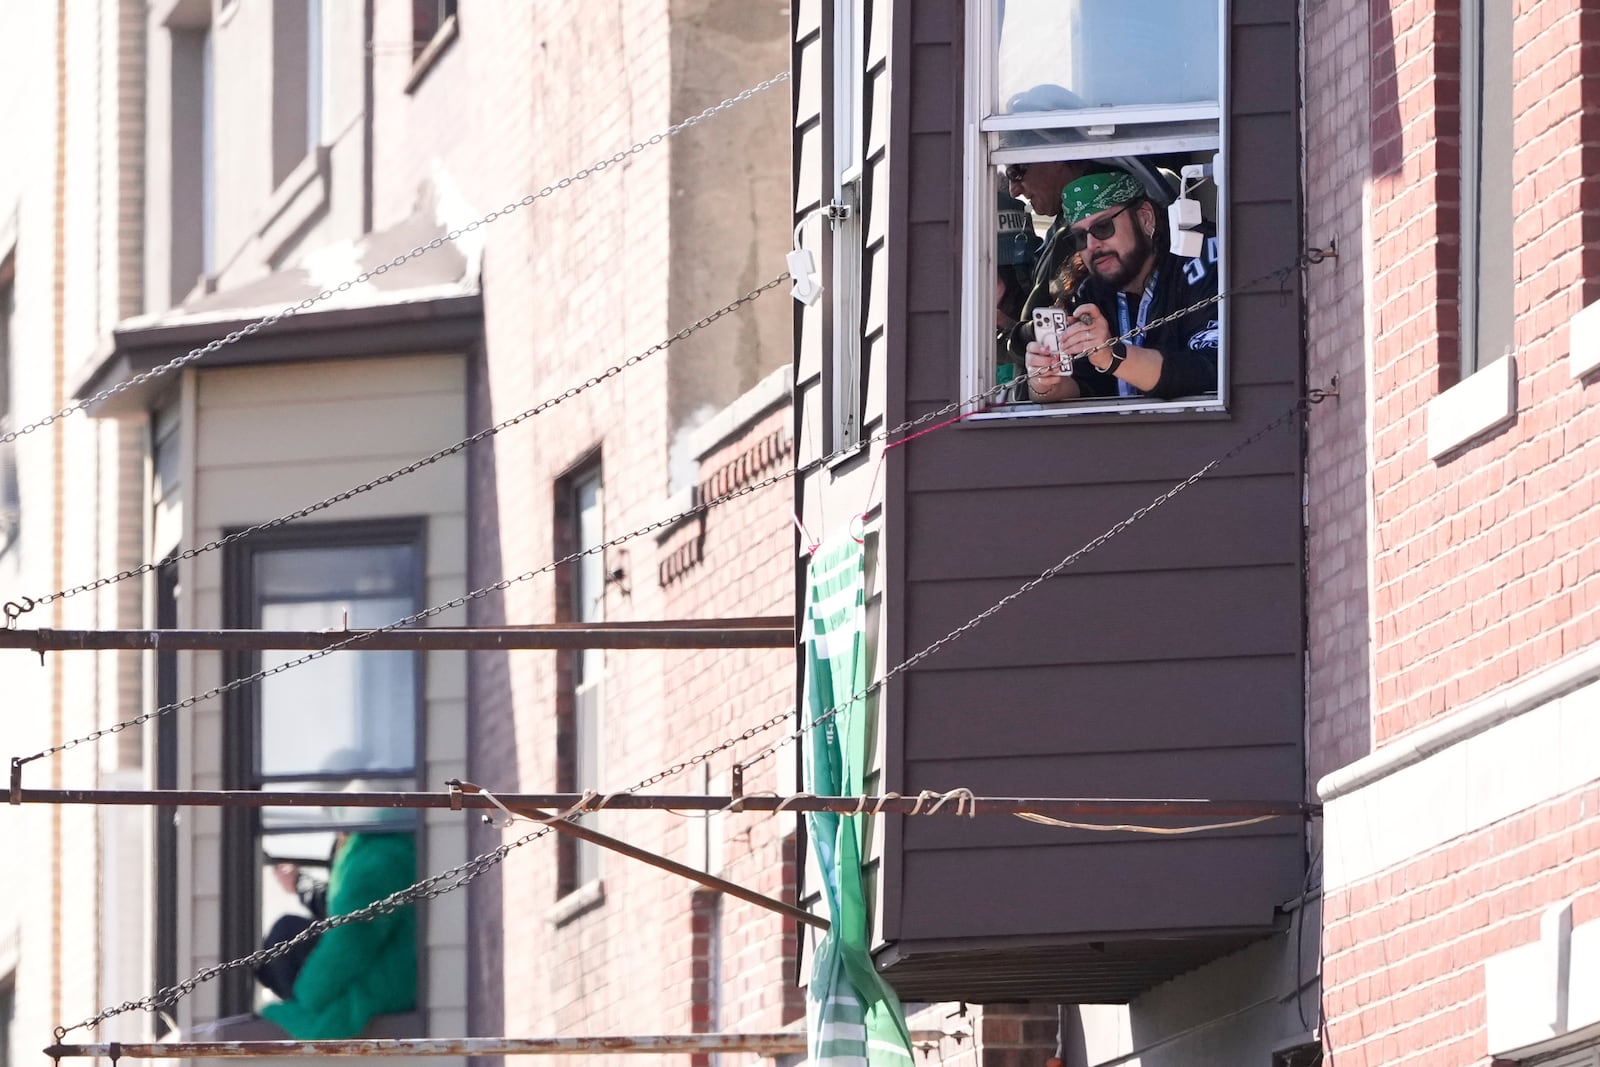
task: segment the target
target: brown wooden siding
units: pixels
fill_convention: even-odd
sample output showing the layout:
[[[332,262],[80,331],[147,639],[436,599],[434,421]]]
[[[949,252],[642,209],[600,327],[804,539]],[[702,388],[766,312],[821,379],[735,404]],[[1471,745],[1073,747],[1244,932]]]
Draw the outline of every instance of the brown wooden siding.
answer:
[[[1303,605],[1299,422],[1279,430],[1052,581],[1023,597],[889,686],[882,708],[883,787],[901,792],[962,787],[994,795],[1194,797],[1291,802],[1303,796]],[[884,819],[877,888],[880,964],[905,997],[1122,999],[1279,926],[1278,904],[1298,894],[1304,870],[1303,826],[1295,819],[1184,837],[1094,833],[985,819]],[[1298,274],[1228,301],[1228,414],[966,423],[889,452],[880,480],[882,545],[874,557],[871,617],[879,673],[943,636],[1283,412],[1303,391]],[[864,187],[862,328],[869,433],[959,398],[963,22],[960,0],[879,0],[869,14],[867,130],[872,138]],[[1300,248],[1296,44],[1292,10],[1278,2],[1235,0],[1232,6],[1226,248],[1233,285],[1290,264]],[[802,84],[796,99],[823,101],[796,114],[797,183],[797,220],[829,199],[828,88],[814,95]],[[829,344],[820,307],[797,313],[797,436],[818,439]],[[799,490],[807,524],[860,512],[875,448],[857,462],[808,474]],[[829,77],[820,0],[803,0],[795,10],[801,78]]]

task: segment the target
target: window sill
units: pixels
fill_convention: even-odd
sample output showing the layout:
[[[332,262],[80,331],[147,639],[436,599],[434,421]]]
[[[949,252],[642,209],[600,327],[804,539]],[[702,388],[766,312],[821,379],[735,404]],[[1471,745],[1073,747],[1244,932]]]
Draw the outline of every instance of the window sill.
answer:
[[[603,881],[598,878],[580,886],[559,899],[547,912],[546,918],[553,926],[560,927],[603,905],[605,898]]]
[[[1580,379],[1600,368],[1600,301],[1586,307],[1573,316],[1569,326],[1569,370],[1573,379]]]
[[[1072,401],[1053,403],[1024,402],[1004,405],[971,414],[963,421],[988,423],[1025,422],[1041,418],[1069,418],[1077,420],[1098,416],[1096,422],[1122,422],[1135,417],[1163,419],[1179,415],[1216,417],[1228,415],[1226,406],[1218,397],[1209,395],[1174,401],[1151,401],[1138,398]]]
[[[404,91],[409,94],[417,88],[440,58],[459,35],[458,16],[453,14],[444,20],[432,38],[414,60],[412,70],[404,87]]]
[[[327,207],[330,179],[330,148],[319,144],[281,182],[269,202],[257,231],[266,260],[276,260],[287,243],[301,231],[309,220]]]
[[[1436,461],[1489,431],[1511,420],[1515,414],[1515,356],[1508,354],[1482,368],[1430,400],[1426,409],[1428,458]]]

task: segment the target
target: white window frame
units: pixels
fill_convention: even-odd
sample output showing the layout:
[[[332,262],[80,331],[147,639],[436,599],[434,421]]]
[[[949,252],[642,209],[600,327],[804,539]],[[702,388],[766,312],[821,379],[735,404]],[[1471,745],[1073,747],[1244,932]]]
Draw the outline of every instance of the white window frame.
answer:
[[[1217,265],[1219,293],[1225,294],[1230,283],[1227,250],[1227,158],[1221,147],[1229,142],[1229,119],[1226,106],[1230,73],[1228,61],[1231,0],[1218,0],[1218,102],[1082,109],[1074,112],[1001,114],[997,108],[995,0],[977,0],[967,5],[963,143],[964,160],[960,395],[966,399],[982,395],[995,384],[993,280],[996,243],[995,176],[998,165],[1064,159],[1061,148],[1048,146],[1001,148],[995,143],[1002,130],[1086,127],[1114,123],[1120,134],[1096,140],[1083,157],[1136,156],[1170,152],[1212,152],[1216,200],[1216,227],[1221,249]],[[1112,414],[1164,414],[1226,411],[1229,385],[1227,300],[1217,301],[1219,337],[1217,394],[1172,400],[1121,398],[996,406],[989,402],[964,404],[969,421],[1073,417]],[[1198,123],[1213,121],[1217,131],[1153,136],[1139,131],[1153,123]]]
[[[833,0],[830,53],[833,62],[832,167],[832,202],[824,213],[830,226],[832,304],[830,397],[832,439],[827,443],[830,453],[854,447],[862,441],[862,276],[863,270],[862,185],[865,157],[865,32],[862,0]]]

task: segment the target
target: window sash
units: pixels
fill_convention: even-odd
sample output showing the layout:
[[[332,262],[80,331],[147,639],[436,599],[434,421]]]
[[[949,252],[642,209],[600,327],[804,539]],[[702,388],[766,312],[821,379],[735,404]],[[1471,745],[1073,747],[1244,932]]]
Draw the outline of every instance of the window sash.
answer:
[[[1068,111],[1002,113],[997,110],[996,3],[987,1],[968,5],[966,53],[962,254],[961,397],[980,396],[994,384],[993,279],[996,238],[995,185],[997,167],[1014,162],[1216,151],[1213,179],[1217,186],[1216,231],[1223,244],[1217,267],[1219,292],[1226,293],[1229,283],[1227,241],[1227,160],[1220,147],[1228,143],[1229,115],[1217,102],[1162,105],[1136,105]],[[993,407],[991,402],[966,403],[962,411],[974,421],[1039,417],[1055,418],[1136,411],[1168,414],[1226,409],[1229,384],[1227,300],[1216,305],[1220,333],[1217,394],[1172,400],[1123,398]],[[1070,146],[1054,145],[1000,148],[998,135],[1006,130],[1081,128],[1114,118],[1115,133]],[[1229,83],[1228,44],[1231,27],[1231,0],[1214,0],[1218,8],[1218,96],[1225,101]]]

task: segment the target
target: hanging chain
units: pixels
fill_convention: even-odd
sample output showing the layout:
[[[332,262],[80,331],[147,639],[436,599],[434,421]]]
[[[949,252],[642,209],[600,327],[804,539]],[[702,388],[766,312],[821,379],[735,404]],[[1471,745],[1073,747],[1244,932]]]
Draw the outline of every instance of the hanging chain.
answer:
[[[806,732],[832,719],[844,710],[879,691],[892,679],[977,627],[1012,602],[1053,578],[1139,521],[1208,474],[1217,467],[1231,459],[1304,410],[1307,400],[1298,400],[1290,408],[1216,458],[1080,547],[957,627],[889,670],[880,678],[846,700],[822,712],[815,718],[742,762],[743,767],[752,766],[803,736]],[[788,714],[774,719],[787,721]]]
[[[97,404],[124,391],[164,375],[317,305],[489,224],[624,161],[790,78],[788,72],[782,72],[605,158],[595,161],[570,175],[413,248],[317,294],[246,325],[170,361],[118,383],[87,398],[70,403],[60,410],[0,435],[0,444],[5,444]]]
[[[787,271],[626,360],[518,414],[396,470],[289,513],[168,556],[38,598],[24,597],[4,605],[6,628],[14,629],[20,617],[38,607],[152,572],[164,566],[187,560],[305,517],[392,482],[449,457],[540,414],[596,386],[751,303],[789,278]]]
[[[316,921],[292,938],[237,959],[203,968],[190,978],[145,997],[111,1007],[70,1027],[57,1026],[54,1034],[59,1044],[69,1032],[95,1025],[129,1011],[156,1011],[168,1008],[206,982],[230,970],[270,962],[330,928],[371,919],[466,886],[505,860],[511,852],[553,832],[548,824],[354,912]],[[890,679],[906,671],[1101,546],[1304,410],[1308,401],[1302,399],[1279,416],[1107,530],[964,623],[893,668],[877,681],[739,764],[750,767],[882,688]],[[588,555],[676,523],[734,499],[790,478],[832,457],[822,458],[748,485],[515,578],[503,580],[439,606],[285,664],[116,725],[17,762],[27,762],[118,731],[331,653],[373,634],[391,630],[459,606]],[[655,785],[790,720],[792,708],[646,778],[622,792],[633,793]],[[1220,295],[1195,304],[1160,321],[1168,321],[1221,299]],[[916,420],[885,433],[898,433],[916,424]],[[781,277],[754,292],[771,288]]]

